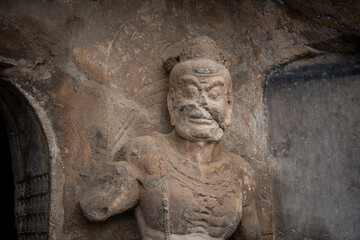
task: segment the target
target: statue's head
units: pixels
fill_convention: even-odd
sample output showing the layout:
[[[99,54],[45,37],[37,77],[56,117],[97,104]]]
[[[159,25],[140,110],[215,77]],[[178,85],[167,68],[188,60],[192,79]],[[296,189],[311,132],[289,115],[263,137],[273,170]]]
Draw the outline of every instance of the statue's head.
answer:
[[[222,137],[225,129],[231,122],[232,109],[231,82],[230,74],[227,68],[229,61],[223,57],[214,41],[206,37],[202,37],[194,40],[181,53],[179,57],[169,59],[166,66],[170,72],[169,83],[169,89],[167,101],[171,124],[175,127],[175,130],[178,135],[190,141],[219,141]]]

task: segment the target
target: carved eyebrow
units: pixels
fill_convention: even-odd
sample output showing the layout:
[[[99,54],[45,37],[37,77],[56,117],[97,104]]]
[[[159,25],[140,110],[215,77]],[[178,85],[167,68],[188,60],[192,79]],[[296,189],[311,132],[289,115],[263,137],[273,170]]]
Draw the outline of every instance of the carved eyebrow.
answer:
[[[198,89],[201,89],[201,87],[197,79],[198,78],[193,77],[195,76],[189,75],[185,75],[181,77],[180,80],[183,83],[187,84],[191,84],[195,85]]]
[[[216,78],[214,79],[213,77],[213,81],[209,84],[208,88],[210,89],[217,86],[224,86],[225,84],[223,79],[221,78]]]

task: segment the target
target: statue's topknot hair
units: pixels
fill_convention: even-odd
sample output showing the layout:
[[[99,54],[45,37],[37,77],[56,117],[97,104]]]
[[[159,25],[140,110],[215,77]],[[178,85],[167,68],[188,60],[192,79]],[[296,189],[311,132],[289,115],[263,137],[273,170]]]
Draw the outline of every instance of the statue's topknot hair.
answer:
[[[168,58],[164,63],[166,69],[169,73],[173,69],[176,64],[183,61],[193,59],[204,58],[208,58],[213,60],[223,65],[229,70],[230,64],[230,59],[222,54],[217,45],[215,41],[205,36],[201,36],[203,37],[198,37],[190,41],[188,45],[182,50],[178,56]]]

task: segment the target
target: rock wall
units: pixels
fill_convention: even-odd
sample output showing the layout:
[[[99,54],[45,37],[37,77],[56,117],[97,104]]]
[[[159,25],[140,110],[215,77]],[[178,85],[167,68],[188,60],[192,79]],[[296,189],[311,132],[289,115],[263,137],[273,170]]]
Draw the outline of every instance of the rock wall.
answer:
[[[59,183],[52,187],[53,197],[57,201],[51,216],[51,236],[57,239],[140,239],[130,213],[110,219],[104,223],[97,224],[86,222],[79,208],[76,193],[83,180],[82,169],[92,164],[110,160],[122,144],[128,139],[154,131],[167,132],[171,131],[166,105],[166,94],[168,87],[167,74],[163,66],[163,60],[178,53],[187,39],[205,35],[215,40],[223,51],[232,58],[231,74],[233,79],[234,109],[234,121],[223,141],[226,147],[247,159],[257,172],[258,210],[264,239],[272,239],[274,233],[272,208],[274,204],[271,193],[270,164],[273,158],[268,149],[268,134],[263,99],[263,88],[264,80],[274,67],[303,59],[332,54],[343,55],[359,53],[359,3],[351,1],[213,1],[177,0],[117,1],[96,0],[82,1],[25,1],[16,0],[0,2],[0,56],[2,81],[10,81],[27,94],[49,119],[47,131],[53,129],[54,135],[48,134],[54,142],[59,154],[54,165],[52,181]]]
[[[358,227],[360,223],[360,206],[358,202],[360,195],[360,164],[358,160],[360,153],[359,143],[360,129],[360,104],[360,58],[316,58],[309,61],[299,62],[273,72],[268,78],[264,91],[268,109],[270,149],[274,157],[273,168],[273,181],[274,223],[278,239],[360,239],[360,231]]]

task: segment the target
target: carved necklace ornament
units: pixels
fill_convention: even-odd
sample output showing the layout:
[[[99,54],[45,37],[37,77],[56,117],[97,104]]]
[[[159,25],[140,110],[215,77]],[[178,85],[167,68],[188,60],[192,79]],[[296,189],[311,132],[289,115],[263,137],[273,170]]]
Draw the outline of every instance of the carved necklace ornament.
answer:
[[[169,201],[168,192],[165,184],[163,181],[162,190],[162,200],[164,215],[164,226],[165,240],[170,240],[171,228],[169,212]]]

